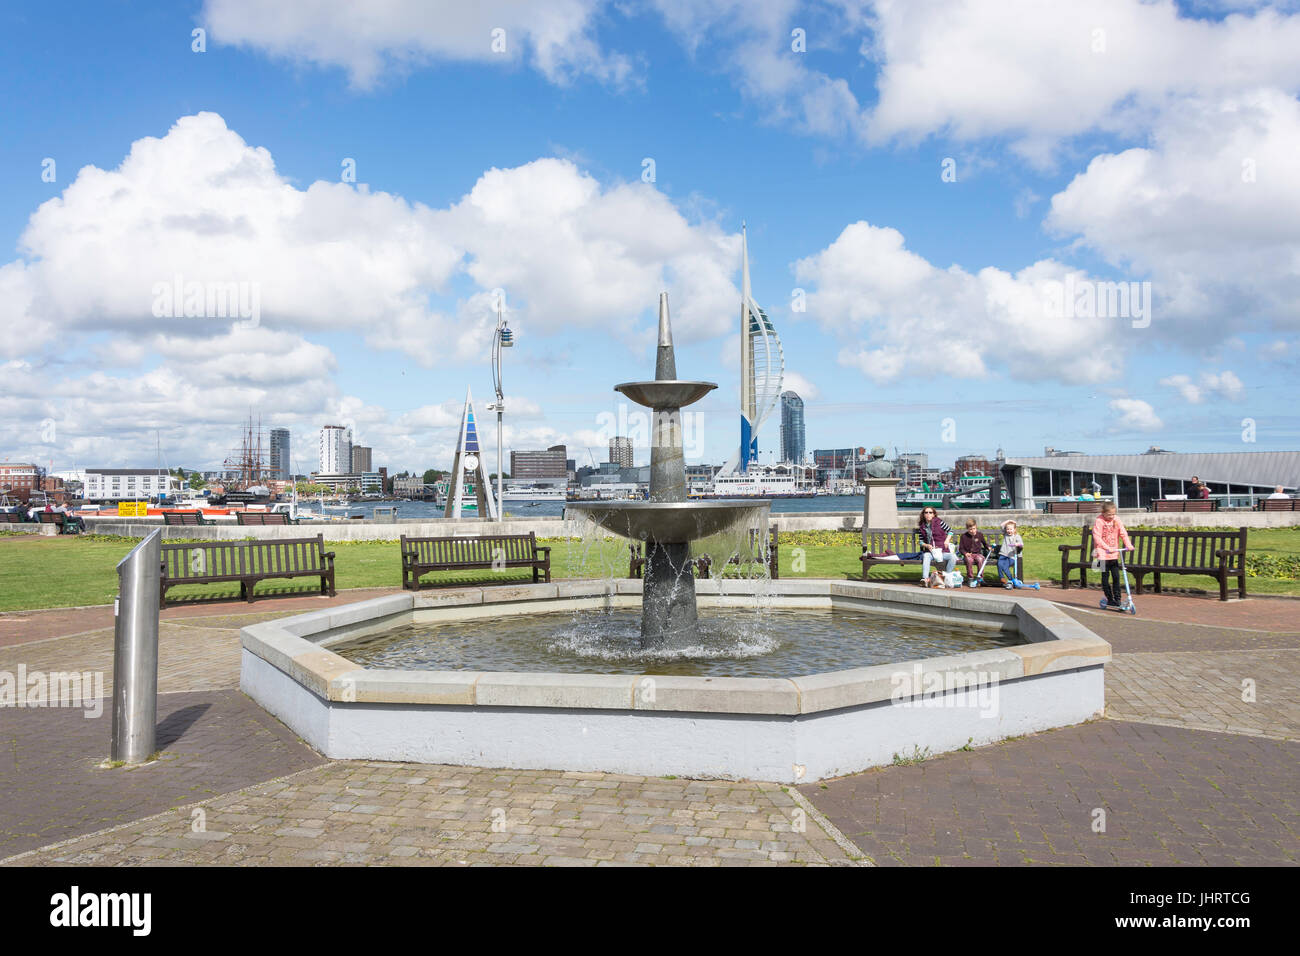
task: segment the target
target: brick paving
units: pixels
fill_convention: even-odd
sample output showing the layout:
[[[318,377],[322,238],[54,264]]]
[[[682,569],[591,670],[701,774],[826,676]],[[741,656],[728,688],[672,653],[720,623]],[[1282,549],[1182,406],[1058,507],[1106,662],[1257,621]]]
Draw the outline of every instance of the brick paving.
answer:
[[[1099,721],[933,758],[916,765],[887,767],[799,789],[877,865],[1010,865],[1027,864],[1126,865],[1294,865],[1300,861],[1300,790],[1297,786],[1300,743],[1118,721]],[[1104,832],[1093,831],[1097,808],[1104,810]]]
[[[195,832],[195,809],[184,809],[12,861],[20,865],[164,865],[187,864],[258,865],[666,865],[698,866],[848,863],[847,855],[812,821],[786,789],[776,784],[651,778],[628,775],[497,770],[442,766],[346,761],[203,802],[203,832]]]
[[[157,762],[134,767],[100,768],[108,755],[111,733],[111,703],[106,701],[99,717],[87,717],[82,708],[5,708],[0,711],[0,858],[101,829],[323,763],[323,759],[274,718],[237,691],[161,694],[158,701]]]
[[[836,825],[876,863],[1295,864],[1300,780],[1300,635],[1293,601],[1227,602],[1178,595],[1144,596],[1138,618],[1094,611],[1094,592],[1066,592],[1065,610],[1112,643],[1116,655],[1107,672],[1108,717],[1115,718],[789,790],[773,784],[325,761],[238,692],[238,626],[388,592],[350,592],[330,601],[302,598],[167,609],[160,633],[160,718],[170,736],[163,760],[147,768],[95,769],[108,748],[109,716],[87,721],[78,710],[0,710],[0,857],[45,846],[12,862],[19,865],[168,863],[341,864],[845,864],[858,855],[831,840]],[[112,647],[111,608],[0,614],[0,669],[100,671],[111,694]],[[192,809],[174,809],[201,800],[207,828],[195,831]],[[1107,810],[1105,834],[1091,831],[1096,807]],[[1255,702],[1241,700],[1244,678],[1255,681]]]
[[[1300,648],[1274,650],[1120,654],[1106,670],[1107,717],[1163,723],[1186,727],[1300,740]]]

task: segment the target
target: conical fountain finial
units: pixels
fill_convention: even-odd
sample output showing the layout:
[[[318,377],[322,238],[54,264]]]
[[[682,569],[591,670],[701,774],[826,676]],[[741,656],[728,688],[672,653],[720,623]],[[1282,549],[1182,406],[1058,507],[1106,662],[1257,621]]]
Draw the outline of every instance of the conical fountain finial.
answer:
[[[675,355],[672,340],[667,292],[661,292],[659,303],[658,347],[656,361],[656,381],[669,381],[676,380]]]

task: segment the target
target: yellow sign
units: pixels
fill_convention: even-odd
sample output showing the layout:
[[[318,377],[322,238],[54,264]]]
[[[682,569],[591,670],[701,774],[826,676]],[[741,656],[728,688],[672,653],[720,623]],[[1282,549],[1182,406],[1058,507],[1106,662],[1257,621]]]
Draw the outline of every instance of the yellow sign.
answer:
[[[143,517],[147,515],[147,502],[118,502],[118,517]]]

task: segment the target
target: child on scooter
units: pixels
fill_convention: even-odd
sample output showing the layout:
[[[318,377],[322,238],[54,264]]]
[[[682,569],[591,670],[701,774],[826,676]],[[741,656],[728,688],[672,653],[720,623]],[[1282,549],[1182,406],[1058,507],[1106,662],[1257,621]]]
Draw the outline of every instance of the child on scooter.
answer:
[[[1123,523],[1117,518],[1117,508],[1113,502],[1106,502],[1092,527],[1092,534],[1094,567],[1101,571],[1104,597],[1100,603],[1102,608],[1123,606],[1119,596],[1121,590],[1118,556],[1122,550],[1132,551],[1133,547]]]

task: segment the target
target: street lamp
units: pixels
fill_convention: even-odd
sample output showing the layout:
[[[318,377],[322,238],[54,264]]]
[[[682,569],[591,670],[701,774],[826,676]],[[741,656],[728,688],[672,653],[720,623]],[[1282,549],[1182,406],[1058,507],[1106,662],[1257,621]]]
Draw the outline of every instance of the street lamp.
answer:
[[[498,460],[497,487],[497,511],[498,521],[504,520],[503,484],[503,417],[504,407],[501,368],[502,349],[513,347],[513,332],[509,329],[503,316],[502,299],[498,298],[497,321],[493,337],[491,359],[495,398],[495,402],[488,405],[488,411],[495,410],[497,415],[497,442]]]

